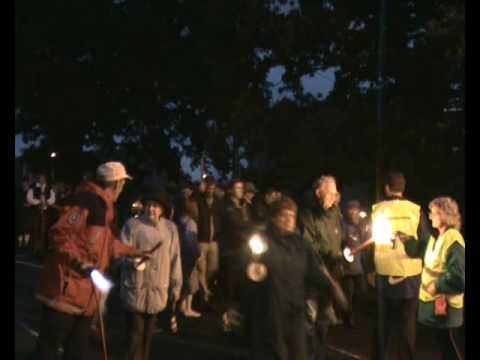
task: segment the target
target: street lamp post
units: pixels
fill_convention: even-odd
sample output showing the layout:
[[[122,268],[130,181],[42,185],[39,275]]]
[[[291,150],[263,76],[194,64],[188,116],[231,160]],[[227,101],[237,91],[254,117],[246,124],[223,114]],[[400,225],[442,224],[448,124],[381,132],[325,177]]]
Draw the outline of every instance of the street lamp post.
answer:
[[[386,0],[379,0],[379,38],[378,45],[377,92],[377,100],[376,104],[377,116],[377,131],[376,164],[376,201],[380,201],[382,189],[382,179],[384,164],[384,149],[383,145],[384,125],[384,80],[385,34]],[[383,283],[378,275],[376,277],[377,301],[377,360],[385,360],[385,355],[384,351],[385,343],[385,306],[383,293],[384,293]]]
[[[55,158],[57,157],[57,153],[56,152],[52,152],[50,155],[51,163],[51,177],[53,183],[55,180]]]

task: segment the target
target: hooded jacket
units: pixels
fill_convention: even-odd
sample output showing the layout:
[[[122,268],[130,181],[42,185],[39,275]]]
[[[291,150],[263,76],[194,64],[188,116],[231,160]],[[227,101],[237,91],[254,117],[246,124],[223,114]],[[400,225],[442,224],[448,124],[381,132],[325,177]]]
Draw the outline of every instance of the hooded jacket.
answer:
[[[111,259],[132,253],[135,249],[122,243],[113,236],[110,225],[113,219],[113,202],[109,194],[94,183],[89,182],[83,184],[80,192],[72,202],[70,207],[51,228],[49,235],[51,239],[50,245],[40,277],[36,298],[45,305],[55,310],[72,315],[92,316],[97,311],[97,302],[94,296],[99,296],[90,278],[80,273],[74,265],[74,261],[84,263],[91,263],[97,269],[103,272],[109,266]]]

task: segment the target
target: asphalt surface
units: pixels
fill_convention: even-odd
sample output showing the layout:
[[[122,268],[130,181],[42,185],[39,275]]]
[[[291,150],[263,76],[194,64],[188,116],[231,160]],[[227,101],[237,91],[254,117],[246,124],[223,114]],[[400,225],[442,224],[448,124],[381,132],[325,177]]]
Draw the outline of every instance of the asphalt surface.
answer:
[[[205,311],[200,319],[178,318],[179,333],[175,334],[161,328],[161,321],[152,343],[151,358],[174,359],[179,360],[195,358],[197,360],[238,360],[247,358],[247,349],[240,339],[230,336],[226,336],[221,329],[221,322],[219,316],[212,312]],[[34,287],[40,268],[39,262],[33,260],[28,256],[17,254],[15,264],[15,359],[28,359],[34,350],[40,324],[41,308],[40,304],[33,299]],[[350,328],[340,325],[331,328],[328,339],[329,347],[328,360],[369,359],[372,345],[372,327],[375,316],[375,305],[373,291],[367,300],[362,306],[356,319],[356,327]],[[118,294],[113,290],[108,301],[108,311],[106,316],[107,342],[110,360],[124,359],[126,339],[125,322],[123,313],[118,302]],[[417,329],[417,344],[416,355],[418,359],[436,359],[436,347],[429,331],[419,325]],[[101,351],[101,343],[92,335],[92,350],[91,359],[103,359]]]

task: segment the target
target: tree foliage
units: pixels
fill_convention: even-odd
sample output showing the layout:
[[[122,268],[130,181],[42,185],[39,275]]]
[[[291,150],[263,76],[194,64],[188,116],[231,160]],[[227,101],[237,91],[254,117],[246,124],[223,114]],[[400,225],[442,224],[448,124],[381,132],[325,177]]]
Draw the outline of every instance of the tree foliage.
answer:
[[[347,184],[374,179],[376,122],[375,107],[379,1],[305,0],[294,2],[247,0],[166,0],[162,1],[104,0],[66,1],[48,0],[41,2],[17,0],[15,4],[15,102],[21,113],[16,119],[15,129],[29,140],[44,135],[43,149],[62,149],[65,163],[72,164],[84,155],[84,146],[95,146],[97,158],[119,157],[138,170],[143,159],[178,175],[181,154],[191,156],[195,165],[205,154],[222,174],[239,173],[263,184],[278,182],[290,187],[303,187],[321,173],[332,172]],[[464,166],[464,47],[464,1],[387,1],[385,76],[385,136],[387,165],[402,168],[410,178],[416,196],[428,198],[442,192],[462,197]],[[331,68],[335,69],[334,89],[325,99],[304,94],[301,77]],[[267,76],[271,68],[280,65],[286,69],[281,82],[295,99],[274,99]],[[453,178],[443,179],[445,168],[458,174]],[[245,169],[239,165],[242,158],[249,162]],[[286,6],[292,9],[287,13],[280,11]]]

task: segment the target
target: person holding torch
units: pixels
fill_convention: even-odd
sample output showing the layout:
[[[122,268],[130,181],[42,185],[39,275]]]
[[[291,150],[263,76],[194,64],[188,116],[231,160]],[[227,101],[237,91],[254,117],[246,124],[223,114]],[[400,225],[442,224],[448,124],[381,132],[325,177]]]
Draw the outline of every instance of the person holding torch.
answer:
[[[311,245],[317,255],[324,261],[327,268],[334,278],[338,280],[343,277],[343,259],[341,247],[344,230],[343,231],[342,215],[340,210],[336,204],[338,200],[337,182],[333,176],[326,175],[321,177],[314,182],[313,186],[315,201],[311,207],[303,211],[299,217],[301,234]],[[315,360],[323,359],[329,326],[337,324],[338,320],[336,316],[334,307],[336,304],[328,292],[321,292],[314,288],[309,290],[307,296],[308,320],[311,326],[311,334],[310,338],[315,356]]]
[[[112,285],[102,275],[112,259],[123,256],[141,257],[147,254],[132,247],[123,244],[112,235],[111,225],[114,215],[114,204],[122,193],[126,180],[131,178],[127,173],[124,166],[118,162],[108,162],[98,166],[95,182],[84,182],[81,190],[72,200],[70,209],[52,226],[50,233],[51,240],[40,279],[36,297],[43,305],[36,360],[56,360],[58,348],[63,347],[65,360],[90,360],[89,345],[89,337],[92,318],[98,310],[99,292],[107,292]],[[104,340],[104,353],[106,358],[106,345]]]
[[[166,194],[160,189],[151,188],[143,197],[144,207],[144,214],[138,218],[130,218],[121,230],[121,240],[126,244],[137,247],[151,254],[149,259],[126,259],[123,263],[121,275],[120,298],[127,315],[128,348],[127,353],[127,360],[149,360],[151,340],[154,332],[158,314],[167,307],[170,287],[174,305],[179,300],[183,281],[180,248],[180,242],[177,227],[168,217],[170,202]],[[170,321],[176,321],[175,317],[171,316]]]
[[[408,257],[402,242],[395,240],[395,235],[400,234],[411,237],[415,241],[422,241],[429,238],[430,234],[428,224],[420,206],[408,200],[403,197],[406,185],[406,180],[403,174],[399,172],[393,171],[387,174],[384,190],[386,196],[385,200],[372,206],[372,228],[374,247],[372,252],[374,259],[374,269],[366,269],[371,274],[376,273],[376,277],[378,317],[375,338],[377,342],[372,358],[393,360],[398,359],[413,359],[416,334],[416,314],[422,267],[422,260]]]
[[[424,265],[421,277],[421,284],[419,296],[418,321],[432,330],[435,334],[438,346],[442,354],[442,359],[449,360],[462,360],[462,355],[454,336],[455,332],[463,323],[463,307],[465,284],[465,240],[460,232],[461,224],[461,217],[457,202],[449,197],[438,197],[429,203],[431,224],[439,233],[435,236],[431,236],[428,242],[419,242],[411,237],[399,236],[397,240],[402,241],[405,245],[406,254],[414,258],[424,258]]]
[[[313,287],[322,292],[331,294],[344,309],[348,309],[348,303],[339,284],[331,276],[321,258],[316,255],[310,243],[306,241],[296,228],[297,204],[286,196],[271,205],[267,227],[265,231],[253,234],[244,250],[243,265],[243,277],[241,291],[240,312],[245,315],[245,326],[250,346],[250,360],[306,360],[308,356],[305,320],[305,293],[307,288]]]

